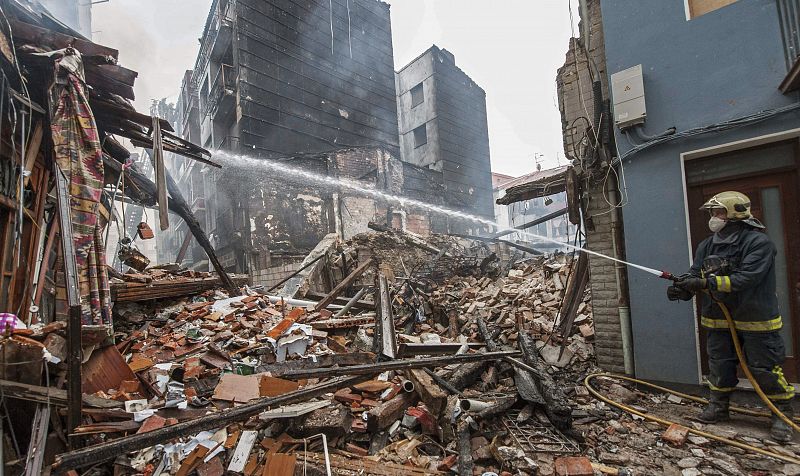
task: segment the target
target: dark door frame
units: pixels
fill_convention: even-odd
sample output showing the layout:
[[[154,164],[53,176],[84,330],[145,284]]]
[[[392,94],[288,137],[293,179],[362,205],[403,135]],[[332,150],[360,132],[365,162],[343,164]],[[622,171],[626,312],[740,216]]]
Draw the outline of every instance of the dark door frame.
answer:
[[[793,359],[787,359],[785,367],[787,378],[795,382],[800,380],[800,217],[800,147],[800,132],[780,139],[763,142],[745,141],[734,143],[739,147],[724,147],[706,149],[697,153],[682,153],[682,171],[685,190],[687,221],[687,235],[693,256],[697,245],[709,233],[701,233],[697,230],[704,230],[706,217],[696,210],[698,201],[702,200],[703,189],[728,189],[745,188],[755,185],[757,189],[765,188],[757,183],[767,180],[780,187],[782,199],[785,205],[783,211],[785,250],[777,250],[787,256],[790,309],[780,309],[785,319],[792,319]],[[723,158],[726,154],[748,150],[756,152],[760,149],[781,142],[790,142],[794,147],[794,166],[769,169],[743,175],[733,176],[710,180],[688,185],[686,181],[686,162],[694,159],[714,157]],[[698,338],[701,374],[707,374],[707,356],[705,350],[705,333],[700,329]],[[750,197],[756,207],[755,213],[760,213],[760,197]],[[695,309],[699,330],[699,312]],[[791,204],[796,209],[791,213]],[[720,188],[723,183],[729,185]]]

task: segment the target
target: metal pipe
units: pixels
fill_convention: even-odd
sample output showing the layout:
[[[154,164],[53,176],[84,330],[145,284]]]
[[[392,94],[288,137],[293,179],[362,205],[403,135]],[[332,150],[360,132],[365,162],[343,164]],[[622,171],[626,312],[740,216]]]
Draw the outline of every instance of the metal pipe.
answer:
[[[403,380],[401,384],[403,391],[409,393],[414,391],[415,389],[415,385],[412,381],[408,380]]]
[[[369,289],[366,287],[364,287],[358,291],[355,296],[352,297],[334,316],[335,319],[340,317],[349,311],[351,307],[359,301],[367,291]]]
[[[491,407],[495,404],[478,400],[470,399],[461,399],[459,403],[460,407],[463,411],[470,412],[479,412]]]
[[[615,286],[619,302],[618,313],[623,351],[623,358],[625,373],[629,375],[634,375],[635,371],[634,363],[632,329],[629,304],[626,295],[627,289],[622,282],[627,282],[624,276],[626,269],[619,261],[615,261]],[[612,248],[616,258],[621,259],[622,252],[618,238],[620,224],[619,209],[620,198],[618,189],[619,185],[616,179],[616,174],[610,174],[606,185],[612,206],[611,217],[611,228]]]

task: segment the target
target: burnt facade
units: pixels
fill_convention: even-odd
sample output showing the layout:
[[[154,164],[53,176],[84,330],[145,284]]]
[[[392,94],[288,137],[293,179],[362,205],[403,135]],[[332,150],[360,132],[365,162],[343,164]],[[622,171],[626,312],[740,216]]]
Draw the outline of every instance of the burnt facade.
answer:
[[[445,202],[448,207],[483,217],[493,219],[494,214],[485,91],[456,66],[454,54],[435,45],[397,72],[397,84],[400,142],[402,161],[441,172],[446,192]],[[477,231],[475,223],[465,223],[460,226]]]
[[[321,153],[342,148],[379,145],[397,148],[397,124],[389,5],[375,0],[337,0],[330,2],[319,0],[217,0],[213,4],[206,26],[192,80],[199,95],[201,143],[209,148],[242,151],[262,157],[282,157],[305,153]]]
[[[210,148],[261,159],[290,160],[292,166],[324,175],[338,176],[337,159],[344,149],[369,154],[373,163],[388,163],[384,156],[398,157],[397,115],[389,6],[377,0],[300,1],[296,0],[216,0],[209,11],[195,68],[184,78],[178,108],[178,129],[183,136]],[[178,161],[172,171],[228,269],[248,273],[270,265],[266,250],[300,256],[312,248],[321,237],[337,228],[333,193],[292,185],[268,174],[243,174],[233,170],[216,170],[196,164]],[[192,242],[185,243],[186,231],[176,230],[166,238],[171,255],[178,249],[185,263],[199,269],[208,268],[202,253]]]

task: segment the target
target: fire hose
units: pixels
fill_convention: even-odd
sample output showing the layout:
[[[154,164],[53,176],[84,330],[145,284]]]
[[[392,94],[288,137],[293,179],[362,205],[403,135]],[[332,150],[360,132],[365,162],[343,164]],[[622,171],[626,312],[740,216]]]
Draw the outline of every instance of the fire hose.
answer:
[[[646,414],[629,406],[622,404],[600,394],[591,384],[592,379],[603,377],[625,380],[700,403],[709,403],[704,399],[674,391],[648,382],[625,376],[608,373],[597,373],[586,376],[584,383],[588,391],[596,398],[617,408],[645,419],[668,427],[676,423],[662,418]],[[736,352],[742,368],[747,378],[760,398],[773,413],[795,430],[800,431],[800,426],[782,413],[769,399],[763,391],[753,376],[747,364],[730,312],[723,302],[715,301],[720,307],[726,319]],[[753,452],[789,463],[800,464],[800,458],[792,457],[770,451],[707,432],[688,427],[690,433],[748,451]],[[759,412],[738,407],[730,406],[732,411],[753,416],[770,416],[765,412]]]

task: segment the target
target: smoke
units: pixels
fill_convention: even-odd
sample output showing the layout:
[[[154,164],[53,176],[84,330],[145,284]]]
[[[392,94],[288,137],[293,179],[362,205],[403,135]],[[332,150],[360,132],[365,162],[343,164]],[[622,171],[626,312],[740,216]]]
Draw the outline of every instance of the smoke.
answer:
[[[115,0],[110,2],[93,5],[93,41],[119,50],[119,64],[140,73],[135,84],[136,99],[134,103],[138,111],[148,113],[152,99],[166,98],[175,101],[185,70],[193,68],[199,47],[198,41],[212,0]]]

